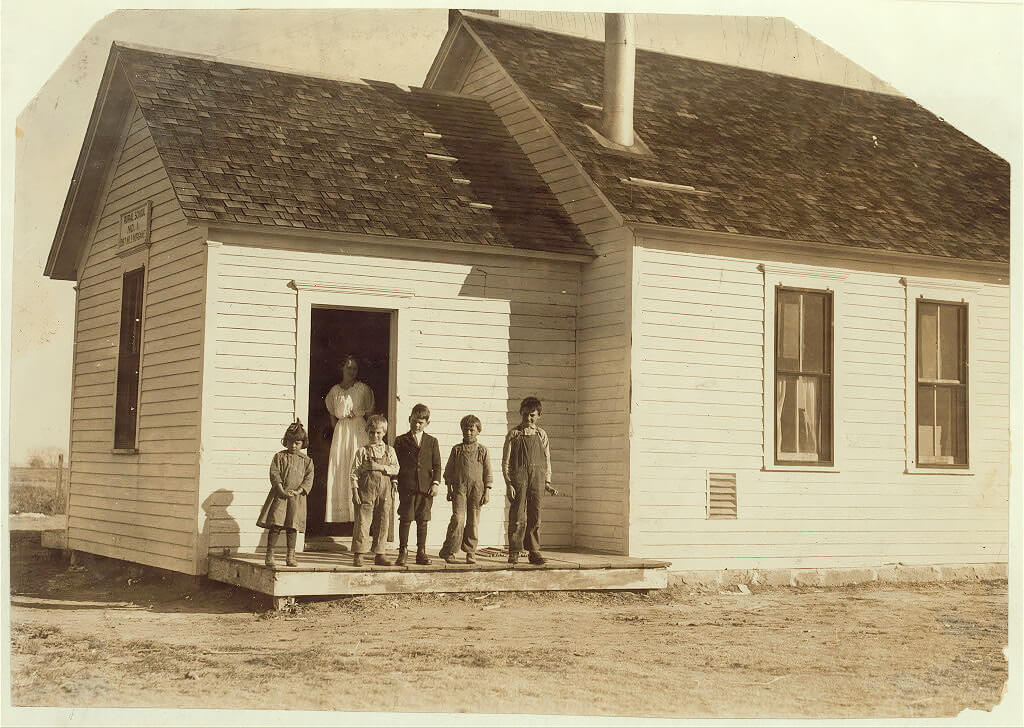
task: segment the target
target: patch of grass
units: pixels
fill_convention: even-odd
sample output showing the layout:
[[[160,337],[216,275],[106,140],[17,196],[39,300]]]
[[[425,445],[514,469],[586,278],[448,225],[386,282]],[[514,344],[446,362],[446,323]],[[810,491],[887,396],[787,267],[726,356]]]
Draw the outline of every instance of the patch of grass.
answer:
[[[54,480],[48,483],[40,482],[16,482],[12,476],[9,492],[9,513],[15,514],[22,513],[39,513],[47,515],[63,514],[67,511],[63,496],[57,492]]]

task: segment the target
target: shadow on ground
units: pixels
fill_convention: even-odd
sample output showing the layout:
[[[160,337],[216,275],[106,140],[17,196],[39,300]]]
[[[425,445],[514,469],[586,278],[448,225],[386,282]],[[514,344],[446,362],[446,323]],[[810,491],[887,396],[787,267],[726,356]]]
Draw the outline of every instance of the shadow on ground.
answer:
[[[270,606],[269,599],[248,591],[205,579],[101,557],[86,557],[81,564],[72,566],[67,555],[40,547],[38,531],[16,531],[11,533],[11,605],[25,608],[43,610],[144,609],[155,612],[219,614],[262,611]]]

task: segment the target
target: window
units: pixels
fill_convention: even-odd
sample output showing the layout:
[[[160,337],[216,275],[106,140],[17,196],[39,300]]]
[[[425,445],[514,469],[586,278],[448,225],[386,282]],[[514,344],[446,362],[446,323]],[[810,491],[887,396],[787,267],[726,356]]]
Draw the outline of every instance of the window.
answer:
[[[144,268],[123,273],[120,333],[117,371],[114,448],[130,450],[136,448],[136,431],[139,389],[139,376],[141,352]]]
[[[966,467],[968,463],[967,350],[967,304],[918,299],[916,309],[916,458],[918,467]]]
[[[775,310],[775,464],[829,465],[833,463],[832,444],[832,292],[776,286]]]

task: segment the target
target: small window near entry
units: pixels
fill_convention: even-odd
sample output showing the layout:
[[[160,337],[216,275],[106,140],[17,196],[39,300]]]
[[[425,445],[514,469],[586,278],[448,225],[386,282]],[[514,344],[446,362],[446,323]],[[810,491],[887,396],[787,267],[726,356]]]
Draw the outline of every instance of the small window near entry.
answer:
[[[144,268],[124,273],[123,278],[116,394],[114,449],[134,449],[136,445],[136,432],[138,405],[141,351]]]
[[[922,467],[968,466],[967,352],[967,308],[966,304],[931,301],[919,299],[917,303],[916,379],[917,399],[917,464]]]
[[[775,359],[775,458],[776,464],[829,465],[833,462],[832,431],[832,293],[828,291],[804,290],[778,286],[776,290]]]

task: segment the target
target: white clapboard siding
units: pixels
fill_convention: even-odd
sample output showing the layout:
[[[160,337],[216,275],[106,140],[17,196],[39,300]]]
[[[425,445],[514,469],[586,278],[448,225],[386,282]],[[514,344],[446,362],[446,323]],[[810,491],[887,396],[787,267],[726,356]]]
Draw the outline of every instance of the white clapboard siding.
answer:
[[[200,232],[188,224],[176,200],[144,119],[136,107],[130,116],[130,128],[97,213],[98,221],[80,271],[72,411],[69,546],[74,549],[194,574],[198,472],[199,385],[205,252]],[[120,213],[149,200],[153,201],[150,251],[146,267],[137,455],[113,454],[114,401],[120,320],[122,262],[117,253]]]
[[[846,273],[834,337],[837,365],[843,370],[838,382],[835,442],[841,453],[837,472],[763,471],[763,373],[764,281],[758,266],[765,251],[657,241],[646,240],[635,250],[637,273],[637,333],[633,383],[634,429],[631,491],[632,555],[669,559],[676,569],[819,567],[865,566],[896,562],[925,564],[1003,561],[1007,558],[1008,434],[1007,286],[982,281],[971,365],[973,475],[906,474],[905,430],[906,354],[905,334],[906,290],[893,270],[875,272],[853,265]],[[737,519],[707,519],[708,472],[736,473]],[[830,260],[810,255],[799,263],[828,267]],[[902,271],[904,275],[928,275],[924,269]]]
[[[459,79],[461,83],[450,90],[485,98],[533,163],[536,169],[599,257],[582,268],[576,325],[578,426],[576,432],[577,483],[574,509],[575,545],[619,552],[627,551],[628,435],[629,324],[629,254],[631,237],[614,221],[606,203],[511,77],[488,51],[474,43],[472,51],[448,62],[466,64],[466,68],[442,77]],[[584,463],[621,463],[621,467],[599,472],[608,476],[597,480],[580,468]],[[618,520],[607,518],[608,512],[618,513]]]
[[[202,436],[205,455],[201,499],[202,532],[211,550],[256,548],[262,534],[255,521],[269,489],[266,469],[295,410],[296,344],[296,292],[287,285],[292,280],[381,289],[408,288],[416,293],[408,302],[408,358],[402,363],[408,375],[397,414],[402,423],[412,403],[422,401],[432,409],[430,431],[439,439],[443,460],[461,437],[458,422],[467,412],[474,412],[484,423],[480,441],[489,448],[495,477],[494,502],[482,509],[481,544],[500,545],[505,541],[504,489],[500,474],[502,444],[508,428],[518,420],[518,402],[527,395],[538,395],[545,405],[542,425],[551,437],[554,484],[566,496],[545,498],[542,535],[546,546],[569,546],[572,536],[572,497],[575,480],[576,355],[575,338],[579,264],[437,252],[404,254],[377,246],[347,245],[345,254],[224,245],[217,248],[215,284],[211,284],[208,327],[207,403]],[[442,543],[451,509],[442,497],[435,500],[429,543],[435,547]]]

